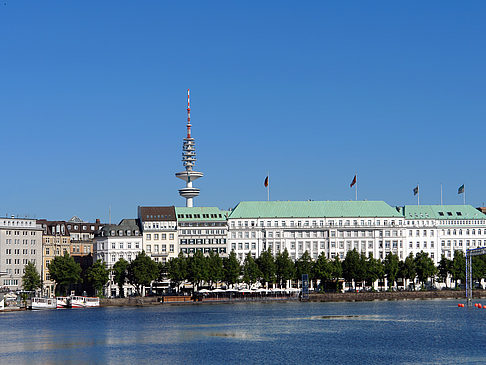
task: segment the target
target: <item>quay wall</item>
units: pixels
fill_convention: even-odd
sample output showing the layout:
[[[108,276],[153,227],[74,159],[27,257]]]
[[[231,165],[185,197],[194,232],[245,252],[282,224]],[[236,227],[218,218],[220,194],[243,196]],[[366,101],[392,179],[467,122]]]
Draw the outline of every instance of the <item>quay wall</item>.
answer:
[[[385,300],[405,300],[428,299],[465,299],[465,291],[447,290],[441,290],[439,291],[429,291],[379,292],[342,293],[314,293],[309,295],[309,301],[316,302],[328,302],[351,301],[362,301]],[[486,298],[486,290],[473,290],[473,297],[475,299]]]
[[[309,295],[309,301],[314,302],[329,302],[352,301],[396,300],[444,299],[461,299],[465,300],[465,292],[453,290],[442,290],[440,291],[423,291],[401,292],[384,292],[338,293],[313,293]],[[214,300],[192,301],[167,301],[163,304],[162,297],[131,297],[129,298],[100,298],[100,305],[104,307],[111,306],[143,306],[164,305],[193,303],[202,304],[210,304]],[[473,299],[479,299],[486,298],[486,290],[473,290]],[[224,303],[239,302],[237,303],[245,302],[245,300],[232,300],[230,301],[218,301]],[[261,301],[268,301],[272,298],[262,298]],[[259,301],[255,297],[252,301]]]

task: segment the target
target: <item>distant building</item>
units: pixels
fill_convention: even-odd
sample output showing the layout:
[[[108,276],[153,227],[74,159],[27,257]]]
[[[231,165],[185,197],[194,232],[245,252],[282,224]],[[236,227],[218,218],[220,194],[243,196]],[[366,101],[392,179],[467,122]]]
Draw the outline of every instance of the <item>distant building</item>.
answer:
[[[138,218],[143,234],[143,248],[147,255],[151,257],[156,262],[161,262],[165,263],[169,259],[177,256],[179,252],[178,245],[177,227],[176,214],[174,206],[160,206],[158,207],[138,206]]]
[[[10,290],[18,290],[22,289],[22,277],[25,272],[25,267],[29,261],[34,263],[40,275],[42,271],[42,228],[36,224],[36,219],[20,218],[0,218],[0,286]]]
[[[104,225],[96,234],[94,241],[94,260],[100,260],[106,264],[107,268],[112,269],[115,263],[122,258],[131,263],[142,250],[142,234],[140,228],[136,219],[124,219],[118,224]],[[114,297],[120,295],[118,286],[113,280],[113,274],[110,270],[110,280],[105,289],[105,295]],[[133,286],[126,284],[124,287],[125,296],[132,294],[134,290]]]
[[[43,254],[42,261],[42,267],[41,276],[43,281],[44,293],[47,297],[55,296],[55,282],[51,280],[48,267],[49,263],[53,260],[55,256],[61,256],[66,253],[70,253],[71,245],[71,237],[67,226],[67,222],[63,221],[50,221],[42,219],[37,221],[37,224],[41,226],[42,230],[42,250]]]
[[[87,257],[92,257],[93,247],[93,241],[95,234],[102,226],[99,219],[94,222],[86,222],[78,217],[74,216],[67,222],[67,226],[70,233],[71,239],[70,255],[73,256],[76,262],[87,261],[80,258],[84,256]]]
[[[227,247],[228,227],[227,222],[228,216],[228,212],[215,207],[176,207],[178,237],[179,241],[179,250],[185,254],[194,254],[197,250],[207,254],[211,251],[219,253],[222,256],[226,256],[228,252]]]

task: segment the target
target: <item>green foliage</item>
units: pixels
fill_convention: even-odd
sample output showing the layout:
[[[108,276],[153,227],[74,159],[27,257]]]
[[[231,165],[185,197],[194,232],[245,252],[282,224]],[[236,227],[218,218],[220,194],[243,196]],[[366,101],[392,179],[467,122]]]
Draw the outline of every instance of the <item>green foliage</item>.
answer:
[[[456,250],[454,253],[454,257],[452,261],[451,275],[454,281],[455,281],[455,285],[457,286],[457,281],[461,279],[461,282],[465,282],[465,278],[466,264],[465,256],[462,250]]]
[[[106,268],[106,264],[101,261],[102,260],[98,260],[88,269],[87,274],[87,279],[94,289],[97,294],[97,296],[101,296],[104,285],[109,281],[109,269]]]
[[[119,289],[120,296],[124,298],[124,292],[123,287],[126,281],[128,272],[129,262],[122,258],[120,258],[114,265],[112,270],[114,277],[114,282],[118,285]]]
[[[415,267],[418,279],[423,285],[429,277],[435,276],[437,272],[437,269],[432,259],[427,255],[429,254],[422,251],[416,254],[415,261]]]
[[[29,263],[25,266],[25,273],[22,278],[22,282],[23,288],[26,291],[34,291],[42,287],[42,281],[40,275],[37,270],[36,266],[31,262],[27,262]]]
[[[383,279],[385,275],[384,265],[381,260],[377,259],[374,259],[372,255],[366,259],[365,262],[365,281],[371,283],[371,284],[375,282],[375,281],[379,279]],[[363,261],[364,254],[362,254],[362,259]]]
[[[228,258],[224,258],[223,261],[224,281],[229,285],[233,285],[239,282],[239,279],[241,271],[241,267],[239,262],[234,251],[231,252]]]
[[[266,283],[274,283],[276,279],[276,266],[274,258],[270,250],[269,249],[261,253],[261,255],[257,258],[256,262],[261,273],[261,277],[262,285]]]
[[[383,262],[383,265],[384,273],[387,279],[388,283],[388,285],[390,288],[395,285],[395,282],[398,276],[399,270],[399,265],[400,261],[398,256],[395,254],[390,252],[386,256]]]
[[[71,286],[80,282],[81,280],[81,272],[82,270],[79,264],[77,264],[71,256],[67,252],[62,256],[57,256],[52,260],[48,266],[49,271],[51,279],[56,282],[59,290],[66,295],[68,290]]]
[[[309,251],[305,251],[303,255],[295,262],[295,279],[299,281],[302,280],[302,275],[304,274],[308,274],[308,277],[309,281],[313,279],[313,266],[314,264],[311,257],[308,252]]]
[[[130,283],[135,286],[138,295],[142,295],[142,288],[150,285],[153,280],[157,279],[158,275],[158,268],[156,263],[142,251],[128,266],[128,272],[127,277]]]
[[[195,291],[198,285],[203,281],[208,280],[208,268],[207,261],[201,251],[196,251],[192,257],[188,257],[187,274],[187,278],[193,285]]]
[[[412,253],[410,253],[410,255],[405,258],[405,260],[400,262],[399,267],[399,277],[409,280],[414,280],[416,276],[415,261],[415,260]]]
[[[210,251],[209,256],[205,259],[207,260],[208,274],[208,280],[211,284],[223,280],[224,274],[223,265],[223,261],[219,255],[218,253],[214,253],[213,251]]]
[[[287,281],[292,279],[295,275],[295,268],[294,264],[289,255],[286,248],[283,252],[279,252],[276,257],[275,261],[276,265],[276,270],[277,282],[281,285]]]
[[[366,258],[358,253],[356,249],[347,252],[346,256],[342,264],[343,276],[346,282],[351,282],[354,280],[355,284],[364,280],[366,276]]]
[[[177,287],[188,278],[188,260],[181,251],[176,258],[172,258],[167,264],[167,274],[172,283]]]
[[[250,252],[248,252],[245,258],[244,264],[243,267],[243,281],[249,285],[250,286],[254,283],[258,281],[258,280],[261,276],[261,272],[256,263]]]
[[[448,259],[443,255],[442,256],[438,266],[438,277],[440,281],[445,283],[448,276],[451,272],[452,268],[452,261]]]

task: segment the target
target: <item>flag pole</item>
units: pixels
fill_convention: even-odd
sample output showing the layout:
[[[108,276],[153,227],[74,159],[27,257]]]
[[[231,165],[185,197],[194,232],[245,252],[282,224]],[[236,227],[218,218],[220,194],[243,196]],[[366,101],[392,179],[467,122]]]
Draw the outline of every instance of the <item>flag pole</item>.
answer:
[[[420,201],[419,196],[420,198],[420,193],[419,184],[417,184],[417,196],[418,206],[420,205]]]
[[[443,203],[443,197],[442,188],[442,184],[441,182],[440,189],[440,204],[442,207]]]
[[[357,202],[358,193],[357,186],[358,188],[357,175],[357,171],[355,175],[356,177],[355,192],[355,199]]]
[[[267,187],[267,201],[269,201],[269,193],[270,185],[269,172],[267,171],[268,182]]]
[[[466,205],[466,196],[465,183],[464,186],[463,201],[464,205]]]

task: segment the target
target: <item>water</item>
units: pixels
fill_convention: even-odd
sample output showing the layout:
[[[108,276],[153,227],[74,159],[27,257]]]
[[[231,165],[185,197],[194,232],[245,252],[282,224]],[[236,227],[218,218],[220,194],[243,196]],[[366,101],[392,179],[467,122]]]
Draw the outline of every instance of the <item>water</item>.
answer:
[[[373,364],[486,364],[486,309],[458,309],[456,300],[416,301],[337,303],[259,303],[165,306],[138,308],[100,308],[81,310],[65,310],[0,314],[0,363],[82,364],[87,363],[117,364],[121,363],[220,364],[226,363]]]

